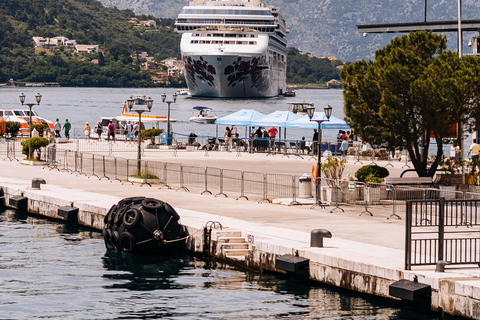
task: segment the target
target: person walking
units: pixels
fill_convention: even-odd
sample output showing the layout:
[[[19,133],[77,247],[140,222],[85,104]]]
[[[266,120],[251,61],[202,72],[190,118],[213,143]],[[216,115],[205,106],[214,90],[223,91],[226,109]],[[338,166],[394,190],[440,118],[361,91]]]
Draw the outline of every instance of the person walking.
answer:
[[[68,120],[67,118],[63,126],[63,127],[65,134],[65,136],[68,140],[70,137],[70,135],[71,125]]]
[[[111,136],[112,138],[112,140],[115,141],[115,127],[112,121],[110,120],[108,125],[107,128],[108,134],[107,139],[109,142]]]
[[[224,134],[224,137],[226,145],[227,151],[230,151],[230,145],[232,138],[232,136],[230,127],[226,126]]]
[[[59,122],[59,120],[57,117],[55,124],[54,123],[55,137],[57,138],[61,138],[60,132],[62,128],[62,126]]]
[[[342,158],[346,158],[347,153],[348,149],[348,138],[344,137],[342,141],[339,149],[342,153]]]
[[[101,140],[101,136],[103,132],[103,127],[100,120],[99,122],[98,120],[96,127],[96,132],[98,136],[99,141]]]
[[[125,141],[132,141],[131,136],[133,128],[133,127],[129,120],[125,125],[124,129]]]
[[[480,147],[480,145],[477,144],[477,140],[475,139],[473,139],[473,142],[471,146],[470,147],[469,151],[467,155],[467,157],[471,155],[472,160],[477,159],[479,159]]]
[[[85,124],[83,131],[86,139],[89,140],[91,131],[91,128],[88,122],[86,122],[86,126]]]

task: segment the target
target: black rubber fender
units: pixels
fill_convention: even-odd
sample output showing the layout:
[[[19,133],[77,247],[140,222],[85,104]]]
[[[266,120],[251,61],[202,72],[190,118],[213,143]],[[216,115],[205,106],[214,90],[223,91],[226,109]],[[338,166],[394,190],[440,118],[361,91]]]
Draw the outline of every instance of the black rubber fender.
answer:
[[[146,210],[150,212],[154,212],[164,206],[164,202],[160,200],[153,198],[145,198],[141,203],[142,207],[146,209]]]
[[[128,209],[129,211],[130,206],[123,206],[118,209],[115,215],[113,224],[119,225],[123,222],[123,218],[124,214]]]
[[[165,211],[177,221],[180,220],[180,216],[179,215],[173,208],[170,204],[166,203],[164,203],[164,205]]]
[[[112,245],[112,233],[110,229],[104,229],[103,232],[103,234],[105,245],[108,250],[115,249]]]
[[[118,248],[124,252],[130,253],[134,251],[136,245],[136,241],[134,237],[131,233],[127,232],[123,232],[122,234],[121,232],[118,242]]]
[[[118,249],[118,245],[119,235],[118,231],[114,231],[112,232],[111,241],[112,249]]]
[[[104,223],[106,224],[113,221],[113,216],[118,208],[118,207],[115,203],[110,209],[106,215],[104,219]]]
[[[140,220],[142,216],[142,213],[137,209],[133,208],[129,208],[123,215],[123,224],[126,228],[130,228],[135,226]]]

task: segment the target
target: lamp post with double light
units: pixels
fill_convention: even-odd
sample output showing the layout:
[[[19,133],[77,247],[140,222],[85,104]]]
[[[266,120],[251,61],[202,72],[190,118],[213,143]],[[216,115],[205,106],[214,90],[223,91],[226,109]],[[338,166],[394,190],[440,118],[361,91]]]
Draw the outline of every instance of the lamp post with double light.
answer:
[[[310,119],[310,121],[314,121],[318,123],[318,131],[317,150],[317,154],[316,177],[316,184],[315,188],[316,190],[316,196],[315,205],[319,206],[324,207],[321,201],[320,191],[321,187],[321,148],[322,132],[321,125],[323,121],[328,121],[332,114],[332,107],[328,104],[324,109],[325,119],[318,119],[314,118],[315,114],[315,107],[312,106],[307,108],[307,113]]]
[[[22,105],[26,104],[29,108],[29,136],[31,139],[32,135],[32,108],[35,103],[25,103],[25,100],[26,96],[22,93],[19,97]],[[38,105],[40,104],[42,96],[41,96],[38,92],[36,96],[35,96],[37,104]]]
[[[130,111],[134,111],[138,113],[138,137],[137,135],[138,141],[137,164],[137,175],[141,177],[141,140],[142,122],[141,117],[142,113],[146,112],[150,112],[153,105],[153,101],[150,97],[147,99],[135,99],[132,95],[127,101],[127,105]],[[147,109],[141,108],[131,109],[136,105],[145,106],[146,104]],[[136,104],[134,103],[137,102]]]
[[[170,107],[171,103],[175,103],[177,99],[177,95],[175,92],[173,95],[173,100],[171,101],[166,101],[167,96],[164,92],[161,97],[162,97],[162,102],[166,103],[168,104],[167,115],[167,135],[166,144],[169,145],[170,145],[172,140],[171,137],[170,117]]]

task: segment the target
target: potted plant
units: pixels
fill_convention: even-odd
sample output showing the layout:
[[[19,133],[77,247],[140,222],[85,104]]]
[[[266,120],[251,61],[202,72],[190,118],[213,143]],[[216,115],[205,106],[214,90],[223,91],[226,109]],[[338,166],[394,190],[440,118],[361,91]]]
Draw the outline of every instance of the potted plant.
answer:
[[[342,196],[342,192],[338,186],[338,182],[342,177],[345,167],[347,161],[336,157],[329,157],[325,162],[321,164],[322,177],[327,178],[326,182],[328,186],[326,195],[327,201],[332,202],[341,202]]]
[[[388,177],[389,173],[388,169],[381,167],[377,165],[368,165],[362,167],[356,171],[355,176],[358,180],[364,182],[366,186],[364,196],[365,194],[365,200],[370,203],[379,201],[387,198],[386,185],[380,185],[383,178]]]
[[[163,131],[163,129],[159,129],[151,128],[153,129],[148,129],[141,132],[141,139],[144,140],[149,138],[151,141],[151,145],[155,145],[155,137],[160,135]]]
[[[22,153],[26,155],[28,157],[24,160],[31,161],[41,161],[41,148],[45,147],[49,144],[49,140],[45,138],[41,137],[32,137],[21,142],[22,148]]]

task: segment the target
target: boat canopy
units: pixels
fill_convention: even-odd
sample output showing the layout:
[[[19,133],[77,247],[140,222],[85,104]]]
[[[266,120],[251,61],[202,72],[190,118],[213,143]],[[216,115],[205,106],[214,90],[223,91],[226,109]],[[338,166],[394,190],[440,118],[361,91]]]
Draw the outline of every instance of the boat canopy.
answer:
[[[309,129],[318,129],[318,124],[315,120],[325,120],[321,124],[321,129],[337,129],[352,130],[343,119],[333,116],[332,115],[328,121],[324,112],[315,112],[313,118],[312,116],[312,122],[308,116],[309,115],[305,115],[287,123],[286,128]]]
[[[242,109],[229,115],[216,120],[216,125],[228,125],[247,126],[251,126],[251,122],[257,119],[261,118],[266,115],[253,109]]]
[[[198,106],[193,107],[194,110],[203,110],[207,109],[212,110],[212,108],[208,107]]]

